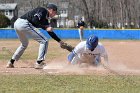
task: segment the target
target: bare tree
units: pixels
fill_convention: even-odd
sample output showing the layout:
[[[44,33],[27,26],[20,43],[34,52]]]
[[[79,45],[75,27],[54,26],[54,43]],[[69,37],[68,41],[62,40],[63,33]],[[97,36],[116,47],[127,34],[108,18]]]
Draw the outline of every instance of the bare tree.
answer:
[[[130,28],[133,24],[135,28],[140,27],[140,0],[23,0],[0,0],[0,3],[11,3],[15,2],[18,3],[19,8],[24,9],[26,11],[34,8],[38,6],[43,6],[47,3],[54,3],[58,5],[63,1],[65,1],[69,2],[69,5],[68,10],[70,11],[69,14],[68,19],[73,19],[75,15],[80,15],[84,16],[87,22],[88,22],[94,18],[94,20],[98,21],[99,22],[103,21],[104,22],[109,23],[107,24],[112,23],[116,28],[118,23],[122,25],[120,26],[124,26],[126,25]]]

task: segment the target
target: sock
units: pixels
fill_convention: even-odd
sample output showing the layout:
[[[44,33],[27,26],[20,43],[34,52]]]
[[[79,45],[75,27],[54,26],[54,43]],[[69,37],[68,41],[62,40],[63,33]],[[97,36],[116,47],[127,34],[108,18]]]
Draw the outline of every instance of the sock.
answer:
[[[37,61],[37,63],[39,64],[43,61],[41,60]]]
[[[13,65],[15,61],[16,60],[12,59],[10,61]]]

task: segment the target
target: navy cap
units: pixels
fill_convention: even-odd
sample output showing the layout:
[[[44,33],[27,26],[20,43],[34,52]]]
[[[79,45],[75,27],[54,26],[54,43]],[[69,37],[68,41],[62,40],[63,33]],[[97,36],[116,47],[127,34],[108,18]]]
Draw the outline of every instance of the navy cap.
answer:
[[[98,37],[94,35],[92,35],[87,39],[86,43],[86,47],[90,50],[92,51],[97,47],[98,43]]]
[[[52,9],[57,12],[57,5],[53,4],[54,3],[49,3],[47,6],[48,9]]]

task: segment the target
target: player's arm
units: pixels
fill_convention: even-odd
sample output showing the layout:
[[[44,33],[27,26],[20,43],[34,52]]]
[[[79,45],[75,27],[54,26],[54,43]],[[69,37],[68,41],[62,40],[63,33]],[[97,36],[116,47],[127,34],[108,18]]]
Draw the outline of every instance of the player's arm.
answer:
[[[32,19],[34,23],[34,24],[39,25],[37,26],[47,31],[50,36],[55,40],[60,43],[62,43],[61,39],[53,32],[53,28],[49,25],[47,19],[46,22],[43,26],[42,24],[44,23],[40,24],[39,19],[39,17],[38,16],[34,16],[34,18]]]
[[[109,64],[108,59],[108,57],[107,52],[104,56],[104,60],[107,65]]]
[[[51,37],[55,40],[60,43],[63,43],[63,41],[61,41],[61,39],[53,32],[53,28],[51,26],[47,26],[49,27],[46,27],[46,30]]]
[[[72,63],[73,60],[76,55],[73,50],[71,53],[70,51],[70,54],[68,56],[68,62],[71,63]]]
[[[109,65],[108,55],[104,47],[103,46],[101,55],[104,59],[104,61],[106,65]]]
[[[80,60],[77,54],[77,52],[76,54],[73,50],[68,56],[68,62],[71,64],[75,65],[80,63]]]
[[[62,49],[66,49],[67,51],[72,52],[74,48],[74,47],[64,42],[53,32],[53,28],[51,27],[47,27],[46,29],[48,33],[52,38],[58,42],[59,42],[60,46]]]
[[[104,64],[109,65],[108,55],[106,49],[105,48],[101,43],[100,48],[100,53],[101,57],[105,58],[104,59]]]
[[[48,15],[47,11],[45,14],[42,14],[42,12],[37,12],[32,19],[32,22],[34,22],[34,24],[43,29],[47,31],[50,36],[55,40],[60,43],[60,46],[64,45],[68,45],[62,41],[53,31],[53,29],[49,24],[47,19],[46,18],[47,13]],[[41,11],[43,11],[42,9]],[[41,23],[40,24],[40,22],[41,22]],[[68,46],[68,48],[69,48],[69,47]]]
[[[78,55],[79,53],[80,55],[83,49],[83,47],[81,43],[79,43],[74,49],[71,53],[70,51],[70,54],[68,56],[68,62],[72,64],[78,64],[80,61],[80,59]]]

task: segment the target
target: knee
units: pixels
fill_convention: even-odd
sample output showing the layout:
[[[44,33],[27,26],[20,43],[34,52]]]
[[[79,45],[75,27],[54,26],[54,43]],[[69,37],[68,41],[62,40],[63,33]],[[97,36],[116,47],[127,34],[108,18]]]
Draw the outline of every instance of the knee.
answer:
[[[22,43],[21,47],[23,48],[21,49],[26,49],[28,47],[28,43]]]
[[[48,44],[48,41],[47,40],[43,40],[39,43],[44,44],[46,44],[44,45]]]

